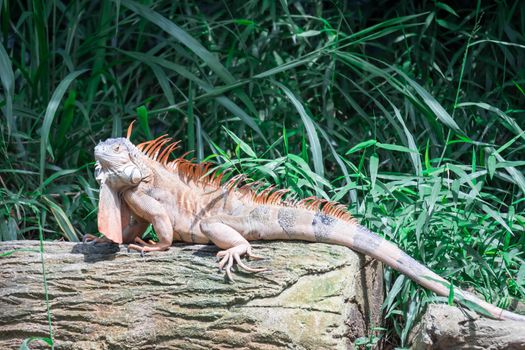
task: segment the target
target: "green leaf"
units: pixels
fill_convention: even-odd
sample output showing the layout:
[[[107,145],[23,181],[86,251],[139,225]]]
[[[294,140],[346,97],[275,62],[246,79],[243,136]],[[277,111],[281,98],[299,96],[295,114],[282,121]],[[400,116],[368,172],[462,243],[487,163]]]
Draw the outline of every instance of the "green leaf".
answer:
[[[420,95],[424,102],[432,111],[439,120],[453,130],[461,134],[464,134],[452,117],[432,95],[419,84],[415,81],[410,78],[402,71],[394,67],[392,67],[395,71],[403,77],[414,89],[416,93]]]
[[[57,222],[62,231],[65,238],[72,242],[78,242],[79,240],[75,230],[68,217],[64,211],[54,202],[43,195],[42,199],[46,202]]]
[[[392,287],[388,292],[386,297],[383,303],[382,308],[384,310],[386,310],[386,318],[392,312],[391,308],[394,302],[397,295],[398,295],[402,288],[405,280],[405,276],[403,275],[399,275],[394,283]]]
[[[521,190],[521,191],[525,192],[525,178],[523,174],[519,170],[512,166],[510,166],[505,168],[505,170],[511,177],[514,181],[514,182]],[[491,148],[489,148],[493,153],[493,154],[498,162],[498,163],[502,163],[506,161],[505,160],[500,154],[496,152]]]
[[[262,139],[266,141],[266,139],[263,134],[259,127],[255,122],[253,118],[251,117],[242,109],[229,98],[221,96],[216,98],[217,101],[236,116],[254,130],[260,135]]]
[[[376,145],[379,148],[387,150],[403,152],[410,153],[414,153],[418,154],[419,153],[417,150],[408,148],[404,146],[392,144],[386,144],[377,142]]]
[[[257,24],[252,20],[246,19],[245,19],[235,19],[234,21],[236,24],[248,26],[253,26]]]
[[[518,285],[523,286],[525,287],[525,264],[522,264],[519,270],[516,278],[516,282]]]
[[[43,189],[55,180],[60,177],[73,174],[79,171],[89,167],[93,166],[94,163],[88,163],[76,169],[66,169],[58,171],[57,171],[47,178],[46,179],[34,192],[36,193],[40,193]]]
[[[188,48],[201,59],[219,76],[227,83],[232,83],[236,80],[225,67],[220,62],[215,55],[210,52],[189,34],[170,20],[153,10],[137,2],[130,0],[119,0],[121,4],[149,21],[161,29],[169,34]]]
[[[305,58],[291,61],[285,63],[278,66],[257,74],[252,77],[256,79],[260,79],[272,76],[282,72],[284,72],[297,67],[311,62],[316,59],[320,55],[312,55]]]
[[[417,147],[414,137],[407,127],[404,120],[401,115],[399,110],[388,98],[387,100],[391,106],[397,119],[402,126],[405,136],[407,140],[408,149],[416,151],[415,153],[411,151],[410,158],[415,170],[415,174],[419,176],[422,172],[421,160],[419,156],[419,152],[417,152]],[[426,169],[430,170],[430,166]],[[428,144],[427,146],[427,152],[428,150]],[[428,156],[428,154],[425,155]]]
[[[240,119],[256,132],[266,143],[267,141],[261,130],[253,118],[246,113],[243,109],[230,99],[225,96],[216,96],[217,94],[221,94],[221,91],[215,91],[213,86],[195,76],[195,75],[182,66],[152,55],[138,52],[121,51],[125,54],[148,64],[152,62],[158,65],[173,71],[185,78],[195,83],[205,91],[206,91],[209,97],[213,97],[216,101]],[[157,110],[153,110],[149,113],[159,113],[178,108],[171,106],[167,108]],[[202,94],[199,98],[203,98]],[[192,101],[197,99],[195,97]]]
[[[486,204],[482,204],[481,207],[485,212],[495,220],[509,232],[513,235],[515,234],[513,232],[502,217],[500,213],[492,209],[488,206]]]
[[[448,5],[444,3],[440,2],[436,2],[436,7],[440,8],[444,10],[457,17],[459,17],[459,15]]]
[[[374,153],[370,158],[370,171],[371,183],[371,187],[374,188],[376,182],[378,170],[379,160],[378,156]]]
[[[60,123],[59,128],[56,134],[55,140],[55,144],[66,145],[66,134],[70,129],[74,119],[75,115],[75,110],[76,92],[75,90],[71,90],[68,95],[64,103],[64,108],[62,116],[60,119]]]
[[[310,30],[300,33],[296,34],[296,36],[301,37],[310,37],[319,35],[322,32],[315,30]]]
[[[315,125],[313,121],[306,111],[305,107],[303,105],[291,91],[287,87],[280,83],[273,81],[273,83],[282,89],[290,100],[298,112],[305,127],[309,142],[309,144],[315,171],[319,176],[324,177],[324,173],[323,154],[319,139],[317,133]]]
[[[175,99],[169,83],[168,79],[163,71],[158,65],[151,63],[150,66],[164,94],[169,105],[174,105],[175,103]]]
[[[461,107],[474,106],[490,111],[494,113],[498,116],[504,121],[503,125],[508,129],[525,140],[525,132],[515,120],[505,113],[499,109],[487,103],[483,102],[473,103],[475,102],[464,102],[457,105],[457,107]]]
[[[495,172],[496,166],[496,158],[495,156],[491,154],[488,158],[487,161],[487,169],[491,180],[493,177]]]
[[[7,121],[7,127],[8,135],[16,130],[16,126],[13,114],[13,107],[14,85],[14,73],[13,73],[11,61],[9,56],[0,42],[0,78],[4,91],[6,101],[5,102],[5,114]]]
[[[228,133],[228,134],[237,144],[247,155],[253,158],[257,158],[256,154],[250,146],[243,141],[232,132],[225,127],[222,128]]]
[[[373,139],[365,141],[364,141],[354,146],[348,151],[347,150],[346,155],[359,151],[359,150],[364,149],[377,144],[377,141]]]
[[[454,304],[454,300],[455,292],[454,286],[452,282],[450,282],[449,285],[448,305],[452,306]]]
[[[8,218],[4,220],[5,219],[0,218],[0,241],[12,241],[17,239],[19,234],[19,229],[16,221],[13,217],[9,216]],[[2,256],[1,253],[0,256]]]
[[[84,69],[85,70],[76,71],[69,74],[62,80],[54,92],[48,104],[41,129],[40,148],[40,167],[39,171],[40,177],[40,183],[42,184],[44,180],[46,152],[48,145],[50,129],[60,102],[72,81],[88,70]]]
[[[144,132],[148,140],[152,140],[154,137],[150,129],[149,124],[149,120],[148,111],[146,107],[142,105],[138,107],[136,111],[137,113],[137,117],[139,121],[139,124],[141,128]]]
[[[50,346],[53,347],[53,340],[49,338],[43,337],[31,337],[24,339],[19,348],[19,350],[31,350],[30,346],[29,346],[31,342],[37,341],[39,340],[44,342]]]

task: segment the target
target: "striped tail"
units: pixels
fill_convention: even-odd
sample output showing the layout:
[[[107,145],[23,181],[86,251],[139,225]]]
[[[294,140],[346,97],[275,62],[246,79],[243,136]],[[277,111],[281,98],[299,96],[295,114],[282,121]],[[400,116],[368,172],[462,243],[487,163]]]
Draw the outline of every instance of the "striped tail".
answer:
[[[451,284],[446,280],[429,269],[411,257],[403,251],[396,245],[386,240],[364,227],[358,224],[351,224],[352,232],[348,235],[348,224],[344,233],[334,235],[332,243],[346,246],[354,250],[370,256],[382,262],[405,275],[418,284],[434,292],[440,296],[448,297],[450,292]],[[525,316],[504,310],[485,301],[470,293],[464,291],[454,287],[454,301],[489,317],[500,320],[513,320],[525,322]]]

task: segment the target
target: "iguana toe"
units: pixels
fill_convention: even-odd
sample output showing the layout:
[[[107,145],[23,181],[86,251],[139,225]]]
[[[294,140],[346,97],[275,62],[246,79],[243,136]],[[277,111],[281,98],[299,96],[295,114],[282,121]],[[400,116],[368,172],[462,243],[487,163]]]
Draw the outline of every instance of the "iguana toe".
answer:
[[[105,237],[98,237],[94,235],[90,234],[85,234],[82,239],[83,244],[88,244],[93,245],[96,243],[111,243],[113,242]]]
[[[254,272],[252,273],[261,272],[267,270],[266,268],[253,268],[248,266],[242,262],[241,257],[242,255],[246,255],[254,259],[263,259],[262,257],[251,254],[251,247],[248,245],[239,245],[217,253],[217,257],[221,259],[219,263],[219,267],[221,271],[224,270],[228,279],[233,282],[233,278],[231,269],[235,261],[239,267],[249,272]]]
[[[132,251],[130,250],[135,250],[140,252],[142,257],[144,257],[144,253],[154,251],[164,251],[169,250],[170,246],[169,244],[167,245],[160,244],[156,243],[158,244],[147,244],[143,246],[138,245],[134,244],[129,244],[128,247],[128,252]]]

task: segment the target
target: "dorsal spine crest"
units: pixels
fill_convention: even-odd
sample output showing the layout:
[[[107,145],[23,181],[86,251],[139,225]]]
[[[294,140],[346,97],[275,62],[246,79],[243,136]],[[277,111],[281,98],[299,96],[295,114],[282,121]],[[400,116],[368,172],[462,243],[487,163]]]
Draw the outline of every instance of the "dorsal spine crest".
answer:
[[[248,196],[252,202],[259,204],[267,205],[286,206],[305,209],[311,211],[321,212],[344,221],[355,222],[355,219],[349,214],[345,205],[335,202],[313,196],[299,200],[293,199],[286,195],[291,191],[287,189],[277,189],[274,185],[265,187],[265,183],[249,180],[245,174],[238,174],[223,182],[223,178],[229,171],[210,170],[213,164],[208,162],[200,163],[195,163],[192,161],[184,158],[193,151],[188,152],[173,160],[169,160],[170,154],[179,147],[180,141],[170,142],[172,139],[166,133],[152,140],[141,143],[136,148],[141,151],[143,155],[163,166],[168,170],[177,174],[182,179],[188,182],[193,182],[198,185],[203,186],[208,186],[221,187],[229,191],[238,191]],[[262,186],[266,188],[259,191]],[[131,134],[128,128],[128,136]]]

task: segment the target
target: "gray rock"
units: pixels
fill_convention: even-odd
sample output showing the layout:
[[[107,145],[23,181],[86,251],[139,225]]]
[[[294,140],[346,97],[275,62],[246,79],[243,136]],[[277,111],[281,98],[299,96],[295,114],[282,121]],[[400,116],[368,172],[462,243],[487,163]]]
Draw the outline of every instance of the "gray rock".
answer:
[[[45,242],[45,266],[48,283],[52,325],[57,349],[293,349],[349,349],[356,338],[367,335],[370,325],[379,325],[383,286],[381,266],[344,247],[296,242],[254,243],[254,252],[268,259],[248,262],[252,267],[269,267],[267,272],[252,274],[240,272],[235,273],[236,283],[228,283],[216,267],[216,247],[197,245],[175,245],[167,252],[151,253],[142,258],[137,252],[127,253],[124,247],[106,244],[87,245],[64,242]],[[0,349],[16,349],[25,338],[32,336],[49,336],[45,303],[40,252],[18,251],[0,258]],[[39,243],[34,241],[0,242],[0,253],[16,249],[38,249]]]
[[[411,348],[419,350],[428,349],[477,349],[481,350],[514,349],[525,349],[525,323],[517,321],[499,321],[481,317],[473,312],[442,304],[434,304],[429,306],[421,321],[413,330],[411,334],[412,344]]]

